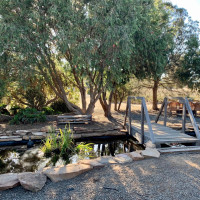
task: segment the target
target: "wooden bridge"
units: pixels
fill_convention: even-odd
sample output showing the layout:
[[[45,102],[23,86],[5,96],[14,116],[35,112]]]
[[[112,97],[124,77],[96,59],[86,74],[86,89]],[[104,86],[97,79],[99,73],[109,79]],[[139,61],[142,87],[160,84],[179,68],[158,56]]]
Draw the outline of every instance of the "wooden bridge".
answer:
[[[165,144],[182,143],[180,144],[191,143],[197,145],[199,145],[198,144],[200,140],[200,134],[199,130],[188,100],[187,98],[178,97],[174,98],[165,98],[163,102],[160,110],[156,118],[154,123],[151,123],[149,115],[144,97],[128,97],[124,125],[128,130],[129,134],[136,138],[140,144],[145,144],[150,141],[158,147],[161,147],[161,144]],[[183,104],[182,119],[182,130],[175,130],[171,128],[166,126],[167,122],[167,106],[169,102],[169,99],[175,99],[179,101],[179,102]],[[141,118],[140,123],[138,122],[133,122],[131,112],[131,101],[134,100],[140,100],[141,102]],[[186,116],[186,110],[187,110],[193,127],[196,135],[196,137],[193,137],[189,135],[185,134]],[[163,125],[157,123],[163,111],[164,111],[164,121]],[[128,122],[127,124],[127,120],[128,118]],[[145,121],[146,118],[146,123]]]

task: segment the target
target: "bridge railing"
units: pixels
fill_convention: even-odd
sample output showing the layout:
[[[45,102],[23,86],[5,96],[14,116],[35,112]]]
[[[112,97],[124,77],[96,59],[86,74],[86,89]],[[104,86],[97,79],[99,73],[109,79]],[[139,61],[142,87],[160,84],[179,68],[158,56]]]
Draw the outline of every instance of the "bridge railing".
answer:
[[[145,117],[147,123],[150,136],[152,143],[155,143],[155,139],[149,115],[146,104],[145,98],[143,97],[141,97],[129,96],[127,100],[126,112],[125,114],[124,127],[126,127],[127,116],[128,118],[128,130],[130,135],[132,135],[132,123],[131,106],[131,100],[140,100],[141,102],[141,133],[140,131],[141,137],[141,143],[144,144],[144,139],[145,135],[144,130],[144,123]]]
[[[183,104],[182,119],[182,132],[185,133],[186,125],[186,110],[187,110],[193,127],[197,138],[200,139],[200,134],[199,129],[196,123],[196,121],[193,114],[191,107],[189,103],[188,98],[178,97],[165,97],[160,109],[160,110],[155,120],[156,124],[157,123],[164,109],[164,126],[168,125],[167,124],[167,107],[170,99],[171,100],[178,100],[179,102],[179,103]]]

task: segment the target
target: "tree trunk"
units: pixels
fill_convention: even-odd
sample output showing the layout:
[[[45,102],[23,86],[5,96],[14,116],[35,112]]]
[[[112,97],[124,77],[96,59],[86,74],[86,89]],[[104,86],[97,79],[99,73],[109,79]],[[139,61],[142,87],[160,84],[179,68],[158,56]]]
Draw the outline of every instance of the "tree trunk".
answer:
[[[102,95],[99,100],[100,100],[100,102],[104,111],[104,116],[108,118],[111,117],[111,108],[113,93],[113,91],[110,92],[112,93],[110,93],[108,102],[107,104],[106,97],[106,92],[103,92]]]
[[[153,93],[153,104],[152,109],[154,110],[158,110],[157,103],[158,99],[157,101],[157,94],[159,82],[159,80],[154,80]]]
[[[81,88],[80,90],[81,98],[82,107],[82,111],[85,115],[86,111],[86,92],[85,88]]]
[[[114,94],[113,92],[114,104],[114,110],[117,111],[117,99],[118,101],[117,96],[117,91],[115,90]]]

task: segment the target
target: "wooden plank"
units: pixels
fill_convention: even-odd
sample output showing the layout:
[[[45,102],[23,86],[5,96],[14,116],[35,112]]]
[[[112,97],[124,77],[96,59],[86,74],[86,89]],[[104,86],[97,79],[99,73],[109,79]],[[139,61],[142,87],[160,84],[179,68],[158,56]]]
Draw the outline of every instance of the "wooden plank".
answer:
[[[198,152],[200,151],[200,147],[193,146],[189,146],[187,147],[178,147],[162,148],[157,148],[157,150],[162,154],[171,153],[175,153],[190,152]]]
[[[90,118],[93,116],[91,115],[60,115],[56,117],[60,118]]]
[[[183,104],[183,110],[182,114],[183,112],[182,117],[182,132],[185,133],[186,125],[186,106],[184,102]]]

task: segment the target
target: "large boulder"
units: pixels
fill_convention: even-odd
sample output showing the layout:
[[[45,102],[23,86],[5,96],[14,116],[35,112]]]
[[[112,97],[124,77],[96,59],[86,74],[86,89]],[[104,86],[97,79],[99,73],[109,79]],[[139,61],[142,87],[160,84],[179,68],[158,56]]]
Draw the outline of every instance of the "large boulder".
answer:
[[[24,189],[29,190],[33,192],[36,192],[42,189],[44,186],[46,182],[47,178],[44,174],[40,173],[26,172],[24,173],[22,173],[18,175],[18,179],[23,188],[26,188]]]
[[[80,160],[79,162],[80,164],[84,164],[92,166],[94,168],[101,168],[105,166],[105,165],[99,162],[95,159],[83,159],[85,160]]]
[[[5,190],[18,186],[20,184],[18,178],[18,174],[16,173],[7,173],[9,174],[4,174],[0,175],[0,192],[1,190]]]
[[[66,165],[58,167],[51,167],[45,168],[44,167],[43,172],[49,179],[50,177],[51,181],[56,182],[70,179],[75,177],[79,175],[92,169],[93,169],[93,167],[89,165],[83,164],[68,164],[70,165]]]
[[[157,149],[151,148],[147,148],[140,153],[145,157],[150,157],[159,158],[160,157],[160,153]]]

